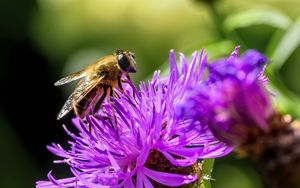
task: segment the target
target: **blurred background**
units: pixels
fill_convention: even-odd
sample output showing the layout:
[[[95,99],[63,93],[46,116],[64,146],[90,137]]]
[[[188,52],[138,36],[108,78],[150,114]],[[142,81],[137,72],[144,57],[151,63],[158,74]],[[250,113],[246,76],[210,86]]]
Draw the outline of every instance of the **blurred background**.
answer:
[[[276,97],[275,104],[280,111],[290,113],[295,117],[300,117],[300,86],[298,81],[300,64],[300,0],[218,0],[212,1],[206,0],[97,0],[4,0],[0,2],[0,77],[1,81],[0,120],[0,146],[1,151],[0,160],[0,187],[33,187],[36,180],[45,179],[48,172],[53,169],[55,177],[65,177],[69,174],[68,170],[60,165],[53,164],[54,155],[47,151],[46,146],[52,142],[66,143],[67,136],[62,128],[62,124],[70,125],[70,116],[61,121],[56,121],[56,116],[74,85],[68,85],[58,88],[53,86],[54,82],[69,73],[79,70],[103,56],[111,53],[116,49],[125,49],[135,52],[138,65],[138,72],[132,76],[136,84],[150,76],[153,70],[166,66],[169,50],[174,49],[178,52],[183,52],[189,56],[193,50],[199,50],[204,47],[209,54],[209,59],[212,60],[229,54],[237,43],[241,45],[243,51],[250,48],[255,48],[266,54],[271,59],[272,63],[269,67],[270,86]],[[217,180],[212,182],[214,188],[258,188],[263,186],[259,176],[249,162],[234,155],[225,158],[216,160],[215,168],[212,177]]]

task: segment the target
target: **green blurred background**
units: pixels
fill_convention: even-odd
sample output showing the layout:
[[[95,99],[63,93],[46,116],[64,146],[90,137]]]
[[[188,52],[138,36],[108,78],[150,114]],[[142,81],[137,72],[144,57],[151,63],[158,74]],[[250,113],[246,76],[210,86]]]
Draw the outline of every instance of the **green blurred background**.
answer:
[[[70,126],[70,116],[61,121],[56,121],[56,116],[73,85],[60,88],[54,88],[53,83],[64,75],[80,69],[117,49],[125,49],[135,52],[138,65],[138,71],[133,77],[136,84],[141,80],[146,79],[154,70],[164,66],[167,60],[169,50],[174,49],[178,52],[183,52],[188,56],[195,50],[199,50],[204,47],[209,54],[209,60],[229,55],[235,45],[240,44],[243,51],[249,48],[256,48],[270,57],[272,64],[269,68],[270,86],[276,97],[274,103],[280,111],[290,113],[296,117],[300,116],[299,102],[300,88],[298,82],[300,63],[300,0],[220,0],[216,1],[200,0],[63,0],[2,0],[0,4],[0,63],[1,92],[0,109],[0,144],[1,148],[0,163],[0,187],[33,187],[36,180],[45,179],[49,170],[54,169],[54,176],[59,177],[66,176],[70,173],[59,165],[52,164],[54,156],[46,150],[46,145],[55,142],[65,143],[67,138],[61,126],[64,122]],[[235,154],[225,158],[216,160],[212,183],[214,188],[258,188],[263,186],[258,174],[248,161],[244,159],[239,159]]]

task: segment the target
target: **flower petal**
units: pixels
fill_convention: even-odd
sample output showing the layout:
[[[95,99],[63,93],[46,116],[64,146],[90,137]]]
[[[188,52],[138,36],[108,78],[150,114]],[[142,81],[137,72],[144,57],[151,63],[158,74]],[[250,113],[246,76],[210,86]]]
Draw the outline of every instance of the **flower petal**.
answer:
[[[155,170],[151,170],[145,167],[143,167],[142,170],[142,172],[150,178],[164,185],[173,186],[178,186],[191,183],[197,179],[197,175],[183,175],[170,173],[154,171]]]

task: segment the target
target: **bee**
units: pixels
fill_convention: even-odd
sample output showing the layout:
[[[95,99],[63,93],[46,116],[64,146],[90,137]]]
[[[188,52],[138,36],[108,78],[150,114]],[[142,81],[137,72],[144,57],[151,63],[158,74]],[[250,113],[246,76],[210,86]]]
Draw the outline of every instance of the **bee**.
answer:
[[[62,108],[57,117],[57,121],[63,117],[73,109],[75,114],[83,119],[87,114],[94,112],[101,107],[101,105],[105,99],[108,95],[113,96],[113,89],[118,86],[120,90],[123,91],[121,80],[124,75],[130,80],[129,73],[136,73],[136,63],[134,59],[135,57],[133,53],[125,50],[117,50],[112,54],[104,57],[95,63],[90,65],[84,69],[61,79],[54,83],[55,86],[59,86],[76,80],[81,79],[78,83],[74,91],[69,97]]]

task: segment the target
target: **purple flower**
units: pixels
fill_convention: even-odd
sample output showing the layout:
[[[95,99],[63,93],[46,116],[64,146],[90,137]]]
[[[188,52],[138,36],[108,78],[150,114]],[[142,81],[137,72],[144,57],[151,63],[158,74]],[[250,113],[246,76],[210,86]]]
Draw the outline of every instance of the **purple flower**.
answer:
[[[58,144],[53,144],[47,148],[62,159],[54,163],[65,163],[69,165],[74,177],[56,180],[52,175],[52,171],[48,175],[49,181],[37,181],[37,187],[122,187],[126,188],[137,187],[145,187],[180,186],[194,182],[197,178],[201,178],[195,166],[200,159],[220,157],[230,152],[232,148],[217,140],[213,135],[208,126],[200,126],[200,122],[194,122],[176,118],[175,108],[177,103],[181,103],[186,91],[201,82],[204,66],[206,62],[206,56],[202,58],[203,54],[194,53],[189,66],[183,54],[180,55],[181,71],[178,71],[174,52],[170,51],[170,76],[164,79],[159,79],[159,71],[155,72],[152,80],[147,83],[140,83],[139,92],[131,82],[124,84],[124,94],[116,89],[112,104],[105,102],[100,110],[96,114],[87,116],[85,120],[74,118],[73,122],[79,133],[72,133],[64,126],[66,131],[71,138],[69,150],[65,150]],[[91,125],[91,133],[87,130]]]
[[[254,130],[269,131],[268,121],[274,113],[270,98],[270,94],[266,89],[267,79],[264,75],[265,65],[267,58],[254,50],[247,51],[239,58],[237,58],[239,45],[228,59],[222,60],[207,65],[208,75],[204,82],[194,87],[187,91],[183,101],[176,106],[177,118],[193,119],[191,121],[198,121],[202,124],[208,125],[215,136],[229,144],[234,145],[240,144]]]

